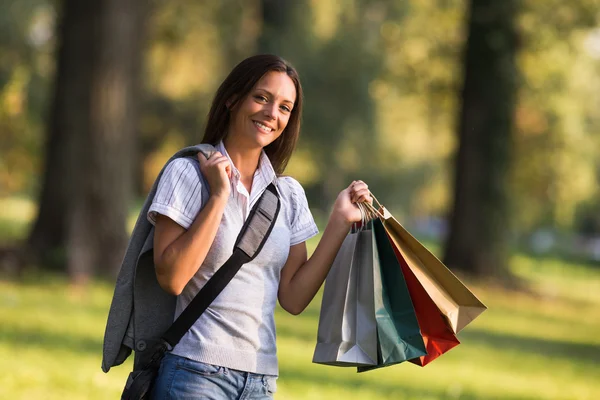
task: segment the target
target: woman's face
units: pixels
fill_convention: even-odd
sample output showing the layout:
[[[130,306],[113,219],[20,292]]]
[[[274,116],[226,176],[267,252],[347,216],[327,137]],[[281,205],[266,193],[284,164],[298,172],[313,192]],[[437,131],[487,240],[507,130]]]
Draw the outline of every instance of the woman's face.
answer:
[[[232,140],[249,147],[265,147],[277,139],[287,126],[296,98],[296,91],[293,81],[285,72],[270,71],[261,78],[247,96],[233,108],[228,135],[228,139]]]

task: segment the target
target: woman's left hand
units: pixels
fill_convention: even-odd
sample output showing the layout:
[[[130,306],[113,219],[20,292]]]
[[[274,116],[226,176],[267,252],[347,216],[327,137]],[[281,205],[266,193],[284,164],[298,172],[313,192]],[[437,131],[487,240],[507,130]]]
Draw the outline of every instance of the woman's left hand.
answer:
[[[348,223],[361,222],[362,216],[359,207],[354,203],[365,202],[372,204],[373,200],[366,184],[362,181],[358,180],[359,181],[353,181],[351,185],[339,193],[334,205],[332,214],[336,214],[343,219],[342,220]]]

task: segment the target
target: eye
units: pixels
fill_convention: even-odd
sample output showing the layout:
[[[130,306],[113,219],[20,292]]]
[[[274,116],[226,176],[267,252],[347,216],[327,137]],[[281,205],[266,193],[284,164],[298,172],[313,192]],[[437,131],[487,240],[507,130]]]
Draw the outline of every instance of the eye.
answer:
[[[288,113],[291,112],[291,108],[290,107],[286,105],[282,105],[281,107],[280,105],[280,109],[281,109],[286,112]]]
[[[256,100],[263,102],[267,102],[269,100],[265,97],[267,96],[261,95],[259,94],[254,96]]]

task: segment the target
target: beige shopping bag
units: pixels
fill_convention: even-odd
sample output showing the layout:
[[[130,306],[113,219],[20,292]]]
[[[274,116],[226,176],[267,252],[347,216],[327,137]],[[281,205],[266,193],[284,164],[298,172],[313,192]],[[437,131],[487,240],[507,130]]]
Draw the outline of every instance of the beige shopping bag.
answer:
[[[412,271],[448,322],[451,328],[456,334],[488,308],[450,271],[450,270],[406,230],[391,214],[388,210],[382,207],[380,211],[384,227]]]

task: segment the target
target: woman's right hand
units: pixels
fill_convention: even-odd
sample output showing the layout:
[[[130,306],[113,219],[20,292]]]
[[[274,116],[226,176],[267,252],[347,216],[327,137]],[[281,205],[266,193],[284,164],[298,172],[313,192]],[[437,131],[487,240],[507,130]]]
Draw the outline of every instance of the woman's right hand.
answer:
[[[232,171],[230,162],[228,158],[216,150],[208,159],[200,152],[198,153],[198,157],[202,174],[208,182],[210,190],[210,195],[224,198],[228,198],[231,190],[230,178]]]

